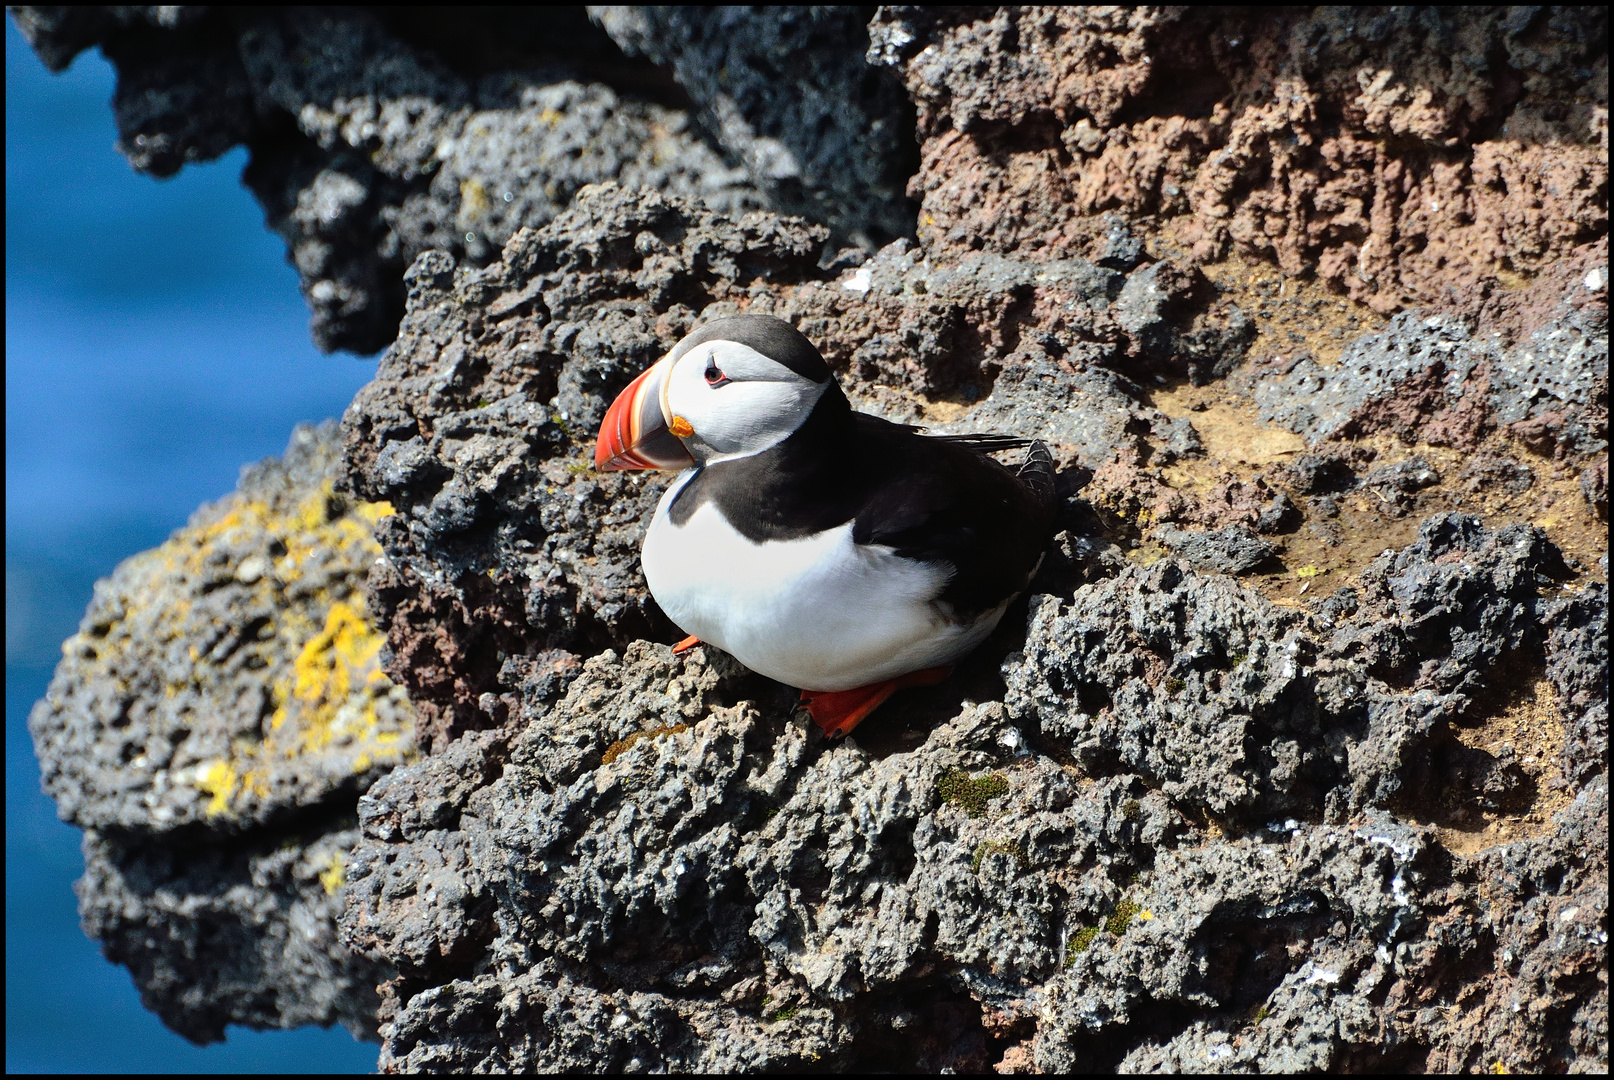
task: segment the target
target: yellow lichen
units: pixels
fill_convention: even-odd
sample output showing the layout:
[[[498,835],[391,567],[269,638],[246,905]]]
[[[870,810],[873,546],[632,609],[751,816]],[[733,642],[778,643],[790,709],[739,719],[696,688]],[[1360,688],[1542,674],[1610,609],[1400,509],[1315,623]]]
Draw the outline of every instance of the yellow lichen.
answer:
[[[347,698],[353,689],[355,672],[371,665],[383,643],[381,637],[374,632],[353,605],[339,601],[332,604],[328,612],[324,629],[304,646],[294,665],[296,699],[316,709],[330,706]]]
[[[205,810],[207,816],[212,817],[221,813],[227,808],[229,800],[235,791],[238,778],[236,769],[230,762],[220,759],[213,761],[200,771],[195,782],[197,787],[212,796]]]
[[[332,853],[326,867],[319,875],[320,882],[328,896],[334,896],[342,887],[345,883],[345,860],[341,851]]]
[[[492,205],[485,186],[475,179],[465,179],[460,184],[461,203],[460,214],[465,219],[474,220],[486,214]]]
[[[271,685],[272,713],[262,740],[237,741],[227,756],[198,767],[195,785],[210,796],[205,813],[215,817],[247,797],[268,798],[275,761],[340,748],[355,773],[413,756],[407,701],[380,669],[379,652],[384,639],[368,624],[359,595],[334,596],[322,589],[292,601],[285,593],[313,559],[361,570],[381,552],[373,536],[373,524],[395,512],[389,503],[348,503],[328,481],[291,506],[236,495],[220,506],[212,520],[180,531],[158,549],[136,557],[151,576],[215,580],[219,572],[216,551],[246,547],[277,554],[260,571],[237,578],[276,604],[276,621],[258,632],[257,640],[280,639],[270,652],[296,657]],[[64,643],[64,655],[108,659],[144,638],[161,643],[194,641],[199,635],[192,597],[179,594],[155,611],[124,610]],[[196,646],[185,644],[192,666],[188,679],[163,685],[164,698],[173,702],[182,690],[195,688],[199,701],[169,706],[185,710],[204,705],[216,674]],[[385,719],[376,706],[392,702]],[[209,629],[219,625],[216,616],[208,615]],[[136,622],[118,629],[131,616]]]

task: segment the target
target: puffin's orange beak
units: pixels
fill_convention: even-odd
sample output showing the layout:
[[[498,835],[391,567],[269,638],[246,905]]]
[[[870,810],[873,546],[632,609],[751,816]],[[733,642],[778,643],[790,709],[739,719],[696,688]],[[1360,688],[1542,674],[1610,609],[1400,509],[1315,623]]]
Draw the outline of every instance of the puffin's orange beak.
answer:
[[[595,454],[596,469],[603,471],[650,469],[682,469],[694,464],[693,456],[669,427],[662,400],[666,377],[671,369],[671,356],[665,357],[636,378],[621,392],[608,409],[598,437]]]

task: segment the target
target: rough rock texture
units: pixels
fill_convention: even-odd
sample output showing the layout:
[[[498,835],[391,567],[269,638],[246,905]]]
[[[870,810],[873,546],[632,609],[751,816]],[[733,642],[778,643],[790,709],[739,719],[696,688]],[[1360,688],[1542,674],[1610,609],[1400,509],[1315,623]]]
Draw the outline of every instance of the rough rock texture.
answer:
[[[793,320],[818,341],[858,402],[900,420],[925,420],[927,403],[950,394],[979,404],[943,429],[997,430],[1049,439],[1067,462],[1092,468],[1127,447],[1160,460],[1200,452],[1190,426],[1145,405],[1141,388],[1116,368],[1150,372],[1151,353],[1111,315],[1127,279],[1081,260],[1041,265],[970,256],[953,265],[924,264],[899,240],[856,269],[819,270],[824,229],[758,211],[735,220],[684,200],[603,184],[585,191],[545,229],[518,232],[497,263],[458,268],[440,252],[423,255],[409,271],[410,301],[399,339],[345,416],[352,483],[360,498],[389,501],[399,512],[380,526],[387,560],[371,581],[393,649],[389,672],[408,687],[434,739],[504,720],[510,706],[497,700],[527,665],[570,664],[574,655],[673,630],[649,600],[636,566],[645,518],[664,489],[662,479],[592,472],[592,437],[611,397],[701,319],[741,310],[768,311]]]
[[[1542,278],[1503,309],[1482,309],[1478,317],[1398,314],[1383,332],[1357,338],[1333,366],[1299,355],[1286,371],[1266,373],[1253,386],[1262,418],[1297,431],[1310,443],[1389,431],[1407,440],[1470,449],[1498,427],[1507,427],[1534,449],[1583,457],[1607,451],[1607,238],[1580,251],[1567,269]]]
[[[375,1037],[375,983],[389,967],[341,947],[334,935],[344,860],[356,837],[353,807],[360,792],[413,752],[415,717],[406,697],[379,670],[380,637],[366,620],[365,575],[378,553],[372,524],[391,509],[352,502],[333,491],[339,447],[334,423],[295,431],[285,455],[245,469],[238,493],[201,509],[165,545],[127,560],[102,583],[30,724],[45,786],[64,820],[85,830],[86,874],[78,886],[85,928],[111,959],[132,969],[144,1002],[172,1028],[197,1042],[218,1041],[229,1022],[269,1028],[341,1022],[362,1037]]]
[[[1235,585],[1163,562],[1035,601],[1024,652],[1010,657],[1004,702],[933,701],[941,721],[903,750],[886,741],[825,743],[779,692],[706,649],[680,657],[643,641],[589,658],[563,683],[544,675],[513,687],[511,722],[452,742],[441,755],[395,771],[364,797],[345,926],[352,942],[392,958],[400,977],[386,988],[383,1069],[982,1069],[992,1063],[1053,1069],[1104,1068],[1596,1068],[1606,1055],[1606,795],[1604,762],[1567,748],[1597,773],[1543,834],[1463,859],[1441,846],[1437,829],[1412,823],[1456,723],[1479,722],[1487,676],[1511,654],[1543,647],[1537,596],[1557,568],[1552,547],[1526,526],[1489,533],[1470,517],[1435,519],[1416,544],[1375,566],[1355,602],[1318,615],[1277,607]],[[1470,802],[1494,763],[1464,758]],[[1585,633],[1576,659],[1555,669],[1596,662]],[[1574,602],[1591,611],[1602,597],[1592,589]]]
[[[1222,574],[1237,574],[1254,569],[1277,553],[1276,546],[1255,534],[1247,525],[1231,524],[1218,531],[1189,530],[1165,526],[1156,530],[1154,538],[1196,568]]]
[[[1565,571],[1558,554],[1538,531],[1519,525],[1488,534],[1475,518],[1449,514],[1426,522],[1416,543],[1373,564],[1350,592],[1351,618],[1324,638],[1300,612],[1266,603],[1221,578],[1187,575],[1172,561],[1127,570],[1112,580],[1083,589],[1068,606],[1049,596],[1033,607],[1023,659],[1006,667],[1009,709],[1029,717],[1090,773],[1124,766],[1172,797],[1226,820],[1343,812],[1385,802],[1425,776],[1431,731],[1469,712],[1492,667],[1519,650],[1540,651],[1544,641],[1536,594]],[[1589,640],[1599,593],[1592,589],[1570,620]],[[1589,685],[1597,672],[1576,670],[1574,677]],[[1596,772],[1597,758],[1575,761]],[[1584,649],[1570,665],[1587,663]]]
[[[921,200],[920,237],[929,248],[1097,255],[1111,244],[1108,212],[1120,213],[1153,247],[1164,240],[1202,261],[1232,251],[1274,259],[1287,274],[1315,273],[1336,289],[1385,311],[1476,285],[1503,267],[1532,274],[1607,231],[1607,15],[1594,8],[1314,8],[1279,12],[1216,8],[882,8],[870,26],[870,60],[897,68],[917,106],[922,162],[909,190]]]
[[[337,466],[335,424],[295,432],[284,459],[270,459],[244,471],[239,492],[201,510],[163,546],[125,561],[98,589],[78,633],[67,641],[52,687],[29,719],[46,786],[65,820],[84,828],[165,833],[200,824],[216,831],[236,831],[269,824],[305,808],[355,794],[410,751],[415,716],[404,694],[381,674],[377,657],[383,642],[366,621],[365,576],[377,553],[372,526],[391,512],[384,504],[354,504],[333,490]]]
[[[773,208],[827,223],[835,234],[871,250],[913,232],[915,210],[903,191],[919,160],[912,137],[913,109],[893,72],[868,65],[868,10],[855,7],[688,7],[590,6],[589,16],[630,56],[642,56],[670,71],[696,104],[699,120],[731,157],[741,162]]]
[[[388,670],[407,685],[433,738],[503,719],[510,706],[492,701],[501,680],[517,679],[530,668],[576,663],[571,654],[672,630],[651,603],[636,565],[645,522],[664,484],[641,474],[596,475],[591,468],[592,437],[610,397],[682,335],[701,309],[774,279],[812,275],[824,229],[759,213],[733,221],[698,206],[611,187],[587,189],[551,228],[518,232],[500,261],[483,270],[457,269],[446,255],[429,252],[409,270],[410,304],[400,339],[345,416],[350,471],[361,498],[392,501],[398,512],[380,531],[386,558],[371,580],[393,651]]]
[[[673,20],[686,33],[671,66],[689,77],[729,159],[691,124],[685,93],[670,77],[647,64],[633,64],[579,8],[485,9],[471,19],[451,9],[313,9],[13,8],[18,26],[47,64],[58,71],[83,49],[99,44],[120,72],[114,103],[122,150],[136,168],[161,177],[245,143],[253,155],[245,176],[299,272],[320,347],[373,353],[393,340],[404,305],[403,271],[424,250],[444,250],[476,264],[493,256],[519,225],[542,225],[586,183],[607,180],[700,197],[716,208],[735,212],[776,200],[830,221],[842,237],[861,236],[869,246],[912,230],[912,213],[902,196],[908,106],[895,83],[862,63],[866,34],[850,8],[800,16],[759,16],[773,34],[694,35],[695,19]],[[731,39],[762,48],[755,65],[784,49],[803,84],[823,84],[804,113],[784,86],[767,89],[753,66],[746,93],[718,92],[694,56]],[[769,155],[762,147],[771,140],[786,151]],[[738,44],[730,67],[741,69]]]
[[[224,1041],[229,1024],[261,1029],[341,1024],[358,1039],[377,1040],[378,986],[393,970],[383,958],[344,947],[336,934],[346,862],[359,836],[349,802],[345,818],[320,807],[287,828],[254,831],[223,843],[211,835],[181,844],[139,833],[86,830],[83,845],[86,872],[76,885],[83,928],[111,961],[130,969],[144,1005],[173,1030],[199,1044]]]
[[[822,743],[779,690],[703,650],[680,659],[635,637],[674,637],[644,593],[633,555],[657,482],[586,474],[571,422],[596,423],[609,396],[698,319],[740,309],[780,312],[814,335],[863,405],[914,418],[973,383],[979,401],[949,422],[1055,436],[1092,425],[1101,434],[1060,447],[1069,462],[1162,451],[1177,430],[1118,369],[1150,372],[1145,347],[1114,320],[1125,277],[1079,260],[1032,269],[995,255],[922,263],[901,243],[832,278],[813,263],[811,230],[759,213],[736,223],[674,199],[602,186],[480,270],[427,255],[411,270],[412,302],[399,344],[345,418],[355,490],[400,508],[382,532],[389,562],[376,578],[402,678],[422,705],[435,757],[394,773],[366,798],[345,927],[355,947],[378,950],[399,968],[385,992],[386,1069],[977,1068],[1015,1062],[1061,1068],[1220,1060],[1259,1009],[1282,1018],[1239,1059],[1273,1068],[1567,1062],[1595,1065],[1604,864],[1595,850],[1557,879],[1551,838],[1522,840],[1516,898],[1488,899],[1489,878],[1420,819],[1458,820],[1528,799],[1535,783],[1510,754],[1466,745],[1456,730],[1486,724],[1517,663],[1540,663],[1553,632],[1576,657],[1551,669],[1592,685],[1597,590],[1543,610],[1539,598],[1569,571],[1539,530],[1443,516],[1310,615],[1170,561],[1133,569],[1064,534],[1066,569],[1043,580],[1076,591],[1034,601],[1026,641],[995,690],[990,646],[959,685],[881,718],[870,748]],[[1605,815],[1596,709],[1575,705],[1585,717],[1554,749],[1584,794],[1558,828],[1594,835]],[[1260,545],[1300,512],[1269,485],[1226,483],[1194,512],[1251,517],[1231,530]],[[1494,942],[1515,931],[1542,1003],[1531,1027],[1499,997],[1518,971]],[[1510,928],[1527,905],[1586,914],[1573,948]],[[1439,472],[1416,460],[1363,473],[1376,490],[1416,492]],[[1487,1033],[1433,1019],[1427,1001],[1471,1000],[1495,1015]],[[1319,492],[1358,483],[1349,464],[1317,456],[1296,466]],[[1380,1022],[1383,993],[1409,1004]],[[1480,989],[1456,970],[1497,971]],[[1181,423],[1182,454],[1204,452]],[[1436,947],[1422,928],[1453,923]]]
[[[321,293],[334,327],[364,324],[343,296],[386,296],[397,341],[344,417],[341,493],[387,505],[367,599],[387,645],[375,658],[410,696],[424,755],[382,777],[316,848],[282,850],[265,837],[299,827],[238,783],[225,801],[243,832],[225,872],[132,860],[157,830],[90,852],[86,913],[205,911],[237,953],[316,962],[277,937],[291,881],[316,905],[345,874],[344,955],[374,958],[385,1070],[1606,1070],[1607,1059],[1606,211],[1606,46],[1600,9],[881,9],[867,31],[868,60],[900,77],[917,111],[919,231],[867,253],[842,240],[890,236],[902,163],[887,83],[847,58],[868,12],[633,9],[514,16],[328,12],[201,16],[154,8],[18,15],[48,57],[97,39],[130,51],[121,105],[156,161],[230,142],[231,92],[183,101],[178,86],[235,86],[278,141],[250,144],[272,222],[324,263],[366,267]],[[1062,503],[1042,572],[995,633],[944,685],[898,694],[848,740],[829,744],[793,708],[795,695],[706,648],[673,656],[674,628],[646,592],[637,551],[662,478],[591,472],[593,434],[612,395],[699,321],[744,310],[785,317],[819,345],[857,407],[938,430],[1015,432],[1053,444]],[[106,794],[58,756],[61,797],[139,816],[139,798]],[[149,981],[196,1011],[220,984],[164,974]],[[1283,318],[1326,299],[1343,314],[1314,341]],[[132,967],[151,951],[133,932],[118,939]],[[560,156],[525,173],[534,143]]]
[[[1608,761],[1608,672],[1607,583],[1595,583],[1580,594],[1560,601],[1546,611],[1546,623],[1550,629],[1547,645],[1547,673],[1552,682],[1568,725],[1564,753],[1564,775],[1574,782],[1583,781]]]

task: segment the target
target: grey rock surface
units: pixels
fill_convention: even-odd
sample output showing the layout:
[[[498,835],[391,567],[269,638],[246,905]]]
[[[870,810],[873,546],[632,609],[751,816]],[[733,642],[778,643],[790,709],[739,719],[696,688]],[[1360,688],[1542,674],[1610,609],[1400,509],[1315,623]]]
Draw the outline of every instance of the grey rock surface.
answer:
[[[58,71],[83,49],[99,45],[119,71],[114,104],[121,150],[138,170],[162,177],[245,144],[253,155],[243,178],[262,204],[270,227],[284,239],[312,313],[311,332],[321,349],[375,352],[393,340],[404,308],[403,272],[419,254],[435,248],[476,265],[489,261],[518,228],[548,223],[585,184],[607,180],[702,199],[719,211],[775,206],[828,222],[842,242],[874,247],[912,231],[914,211],[902,191],[916,161],[911,108],[892,74],[868,67],[862,9],[601,9],[597,17],[628,49],[628,56],[577,7],[483,10],[472,20],[445,9],[19,8],[11,9],[20,29],[46,64]]]
[[[1578,594],[1558,601],[1545,609],[1544,620],[1549,629],[1546,650],[1548,676],[1552,683],[1568,727],[1564,750],[1564,776],[1579,783],[1606,765],[1608,757],[1608,667],[1607,584],[1594,583]]]
[[[320,348],[374,352],[393,340],[404,305],[402,273],[420,252],[438,249],[483,262],[521,225],[547,222],[586,183],[610,178],[700,196],[727,210],[762,204],[754,184],[692,129],[676,87],[650,70],[636,70],[578,8],[489,11],[479,20],[462,20],[441,9],[197,9],[184,17],[119,15],[136,9],[86,9],[78,16],[20,7],[13,16],[43,58],[60,66],[80,49],[99,44],[120,71],[114,103],[122,150],[135,167],[161,177],[245,143],[253,155],[243,178],[263,204],[269,226],[283,237],[313,314],[311,330]]]
[[[27,8],[13,16],[51,65],[99,42],[118,65],[122,149],[155,175],[247,142],[251,183],[292,251],[327,346],[393,345],[344,418],[340,467],[328,434],[304,439],[173,544],[106,585],[35,722],[48,783],[68,816],[86,826],[83,917],[165,1020],[197,1040],[233,1024],[341,1023],[381,1038],[383,1071],[1251,1071],[1607,1071],[1607,596],[1581,535],[1606,481],[1606,254],[1584,132],[1600,107],[1563,89],[1606,82],[1598,15],[1568,11],[1233,14],[1135,9],[883,9],[840,9],[248,10]],[[680,655],[637,565],[644,526],[665,479],[591,471],[592,437],[611,397],[698,322],[746,310],[782,316],[817,343],[858,408],[935,430],[1012,432],[1053,445],[1062,504],[1042,572],[989,640],[942,686],[904,691],[846,741],[826,742],[782,688],[708,647]],[[1445,308],[1401,316],[1327,366],[1310,357],[1240,366],[1261,319],[1264,347],[1279,339],[1262,294],[1193,268],[1230,242],[1293,273],[1305,265],[1382,312],[1443,281]],[[1504,162],[1492,187],[1442,172],[1500,232],[1416,247],[1415,199],[1364,226],[1337,193],[1419,182],[1425,155],[1482,164],[1460,141],[1504,122],[1556,135]],[[1471,288],[1462,243],[1519,267],[1579,244],[1525,289]],[[905,197],[907,106],[871,62],[900,74],[920,111],[919,228]],[[1356,73],[1382,56],[1404,57],[1436,86],[1434,105]],[[1246,460],[1240,397],[1289,430]],[[1530,82],[1520,98],[1471,63],[1497,42]],[[1321,150],[1316,124],[1363,97],[1344,125],[1371,134]],[[1277,106],[1263,84],[1304,74]]]
[[[346,861],[358,835],[350,808],[345,818],[319,813],[296,829],[256,831],[222,844],[215,838],[185,844],[129,833],[87,829],[83,844],[85,874],[76,885],[83,928],[111,961],[130,969],[144,1005],[179,1034],[200,1045],[225,1040],[227,1025],[284,1029],[340,1023],[357,1038],[377,1042],[378,986],[393,974],[385,960],[344,947],[336,933]]]
[[[913,110],[894,72],[867,63],[869,10],[857,7],[701,7],[591,6],[588,13],[629,56],[641,56],[670,70],[696,105],[700,120],[730,156],[741,162],[772,208],[826,223],[840,242],[856,242],[871,251],[900,236],[913,236],[915,209],[903,190],[918,166]]]
[[[374,351],[393,339],[403,307],[402,271],[424,250],[445,250],[473,263],[487,262],[519,226],[545,224],[587,183],[608,179],[701,197],[720,209],[739,211],[762,203],[753,186],[692,130],[686,114],[653,101],[626,99],[565,60],[568,28],[558,27],[549,47],[518,68],[482,74],[454,70],[423,41],[408,41],[377,15],[307,10],[256,23],[241,31],[241,55],[256,93],[296,122],[299,137],[274,153],[256,153],[245,178],[265,206],[270,226],[285,239],[315,314],[313,332],[322,346]],[[307,69],[298,60],[317,44],[323,62]]]
[[[673,631],[646,593],[636,564],[645,519],[664,488],[660,477],[591,471],[592,437],[612,396],[699,321],[743,310],[771,312],[798,324],[817,342],[859,406],[900,421],[926,423],[930,395],[955,394],[977,400],[935,430],[993,430],[1049,439],[1065,462],[1092,468],[1125,446],[1142,455],[1149,437],[1161,442],[1160,461],[1201,451],[1191,425],[1143,404],[1141,389],[1117,369],[1136,365],[1127,335],[1108,316],[1121,276],[1082,261],[1041,266],[992,257],[938,265],[922,263],[900,239],[854,269],[819,269],[824,228],[763,212],[726,218],[695,202],[612,184],[581,191],[571,207],[543,230],[524,230],[486,267],[457,266],[444,252],[423,254],[408,272],[409,308],[397,342],[344,417],[349,479],[360,498],[387,501],[399,511],[381,525],[386,561],[371,580],[393,651],[389,671],[408,688],[433,738],[502,722],[508,706],[482,707],[510,690],[501,666],[538,654],[585,654]]]
[[[729,220],[700,205],[612,186],[590,187],[549,229],[519,231],[499,261],[483,269],[459,268],[443,253],[424,254],[409,271],[410,307],[398,342],[344,417],[349,476],[361,498],[389,500],[399,513],[380,532],[387,559],[371,581],[391,637],[391,670],[408,685],[429,731],[447,733],[493,723],[508,711],[504,704],[487,713],[481,695],[500,693],[502,664],[559,663],[562,656],[672,632],[650,599],[636,564],[645,521],[665,485],[662,477],[592,471],[592,436],[612,395],[680,338],[702,309],[743,300],[766,283],[812,277],[825,229],[761,212]]]
[[[1253,570],[1265,563],[1278,552],[1277,546],[1261,537],[1247,525],[1232,524],[1215,531],[1185,529],[1167,525],[1157,529],[1153,535],[1157,541],[1197,569],[1221,574],[1236,575]]]
[[[365,619],[364,577],[378,553],[372,523],[388,510],[335,495],[339,442],[334,424],[296,429],[284,455],[244,469],[238,492],[201,510],[163,546],[128,559],[103,582],[29,722],[46,789],[64,820],[84,830],[85,875],[77,885],[84,928],[111,960],[130,968],[144,1003],[177,1032],[197,1042],[221,1041],[228,1023],[262,1028],[341,1023],[362,1038],[376,1039],[377,983],[391,971],[386,961],[347,950],[335,937],[345,861],[356,836],[353,808],[360,793],[395,764],[413,757],[415,711],[378,668],[382,639]]]
[[[1284,373],[1255,381],[1252,392],[1263,420],[1297,431],[1310,445],[1387,429],[1410,439],[1418,435],[1435,444],[1470,448],[1488,431],[1509,426],[1528,442],[1583,457],[1606,451],[1607,369],[1607,313],[1602,294],[1577,278],[1557,300],[1554,311],[1532,330],[1511,341],[1497,330],[1479,334],[1464,318],[1407,312],[1397,315],[1383,332],[1363,336],[1349,345],[1337,363],[1326,367],[1306,355]],[[1596,271],[1606,279],[1606,264]]]
[[[791,694],[705,649],[676,658],[637,568],[637,543],[660,483],[588,474],[582,459],[608,398],[698,321],[743,310],[779,313],[816,340],[861,407],[920,423],[953,394],[946,427],[1051,436],[1069,463],[1203,453],[1191,423],[1150,409],[1129,373],[1151,374],[1147,343],[1117,321],[1122,275],[1078,260],[1032,267],[990,254],[929,261],[903,241],[837,271],[814,258],[823,232],[764,212],[733,220],[678,199],[602,184],[543,229],[517,233],[498,262],[476,269],[428,254],[410,270],[410,311],[397,345],[345,418],[348,479],[360,497],[392,501],[376,585],[398,678],[411,686],[434,757],[394,773],[366,798],[344,932],[397,967],[382,996],[387,1069],[981,1068],[1192,1060],[1263,1008],[1288,1017],[1259,1050],[1268,1067],[1399,1061],[1386,1030],[1444,1061],[1487,1053],[1473,1031],[1431,1027],[1412,1001],[1457,993],[1453,965],[1497,966],[1472,864],[1443,832],[1531,799],[1544,765],[1468,733],[1497,723],[1520,664],[1543,663],[1557,608],[1543,605],[1567,570],[1540,530],[1445,514],[1309,613],[1169,559],[1141,569],[1083,536],[1072,497],[1022,637],[1013,617],[950,683],[888,704],[875,727],[832,745],[791,712]],[[1266,482],[1227,480],[1216,489],[1243,542],[1272,550],[1255,528],[1292,529],[1300,508]],[[1548,976],[1550,1022],[1595,1031],[1597,997],[1582,977]],[[1602,771],[1575,773],[1581,799],[1519,841],[1541,846],[1553,829],[1596,829]],[[1363,1020],[1362,979],[1410,1002],[1387,1019]],[[1350,464],[1321,456],[1308,464],[1317,489],[1356,486]],[[1592,850],[1550,902],[1597,882],[1605,855]],[[1417,462],[1373,478],[1386,491],[1421,487]],[[1419,935],[1460,908],[1464,922],[1437,950]],[[1587,760],[1573,731],[1568,710],[1552,756]],[[1267,867],[1235,886],[1231,866]],[[1602,956],[1594,934],[1576,956]]]
[[[1546,553],[1536,532],[1483,530],[1471,519],[1443,519],[1374,570],[1361,602],[1325,618],[1275,606],[1222,577],[1200,577],[1167,560],[1034,601],[1025,650],[1008,659],[1004,700],[971,703],[956,688],[882,716],[882,727],[827,744],[780,690],[706,648],[679,657],[645,641],[586,659],[565,682],[528,677],[511,692],[509,723],[455,740],[438,756],[395,771],[365,796],[344,925],[350,944],[393,959],[400,977],[385,987],[384,1070],[984,1069],[989,1064],[1072,1068],[1323,1069],[1424,1060],[1469,1069],[1498,1046],[1575,1047],[1561,1063],[1596,1063],[1607,870],[1590,838],[1606,827],[1606,774],[1591,779],[1544,832],[1471,858],[1454,856],[1418,818],[1428,760],[1480,707],[1453,665],[1484,679],[1511,649],[1488,626],[1516,606],[1523,641],[1545,637],[1531,603]],[[1423,1004],[1458,992],[1450,973],[1467,963],[1532,991],[1533,1014],[1512,1012],[1502,991],[1483,997],[1482,1024]],[[1438,598],[1446,618],[1444,644],[1420,644],[1418,613]]]
[[[198,825],[222,834],[271,824],[330,800],[347,800],[412,751],[414,712],[403,692],[382,677],[377,656],[383,642],[366,621],[365,580],[378,549],[371,532],[388,508],[354,502],[334,492],[339,460],[336,425],[296,430],[284,456],[244,469],[239,491],[199,511],[160,548],[131,557],[100,583],[77,634],[68,639],[49,691],[33,710],[29,722],[46,789],[65,820],[79,827],[163,834]]]

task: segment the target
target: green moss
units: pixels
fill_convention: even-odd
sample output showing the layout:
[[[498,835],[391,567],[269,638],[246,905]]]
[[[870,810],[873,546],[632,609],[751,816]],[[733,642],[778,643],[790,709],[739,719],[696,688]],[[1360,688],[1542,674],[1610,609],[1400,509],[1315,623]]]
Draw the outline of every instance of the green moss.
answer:
[[[1009,787],[1007,779],[1001,774],[991,773],[979,778],[971,778],[963,769],[953,768],[943,773],[936,783],[936,792],[943,801],[961,807],[970,818],[977,818],[986,813],[988,801],[1007,794]]]
[[[1074,964],[1076,957],[1087,951],[1099,933],[1099,927],[1088,927],[1077,930],[1071,937],[1067,945],[1064,967],[1069,968]]]
[[[978,873],[982,862],[986,855],[994,852],[1006,854],[1012,856],[1021,870],[1028,866],[1028,858],[1023,849],[1016,843],[1000,841],[984,841],[976,848],[972,861],[972,871]]]
[[[1249,654],[1242,652],[1231,654],[1230,659],[1231,667],[1236,668],[1244,664]]]
[[[1165,680],[1165,687],[1168,693],[1175,695],[1179,693],[1185,688],[1185,684],[1182,679],[1174,677],[1170,677]]]
[[[1136,820],[1142,816],[1141,804],[1135,799],[1128,799],[1123,805],[1121,809],[1122,817],[1128,821]]]
[[[777,1011],[770,1019],[774,1022],[785,1022],[791,1019],[799,1012],[800,1005],[789,1005]]]
[[[1104,928],[1112,935],[1119,936],[1123,934],[1129,922],[1141,910],[1138,904],[1129,899],[1123,899],[1105,921]]]
[[[1270,1015],[1270,1011],[1266,1005],[1263,1005],[1258,1008],[1253,1017],[1253,1024],[1259,1024],[1263,1021]]]
[[[479,396],[476,403],[476,408],[480,409],[489,407],[492,403],[484,396]]]
[[[575,460],[567,463],[565,467],[568,472],[573,475],[581,475],[589,471],[590,467],[588,462],[581,460]]]

